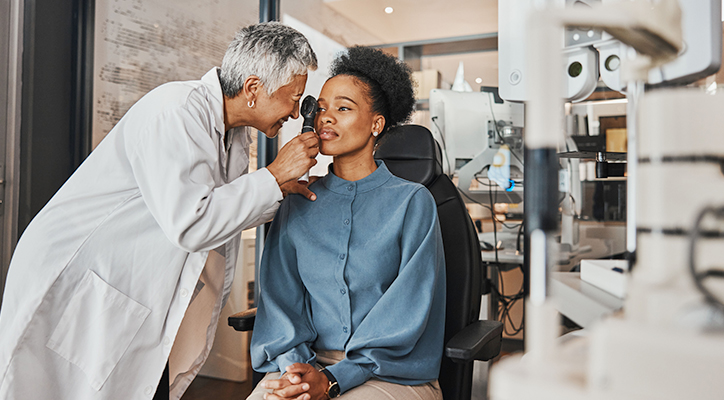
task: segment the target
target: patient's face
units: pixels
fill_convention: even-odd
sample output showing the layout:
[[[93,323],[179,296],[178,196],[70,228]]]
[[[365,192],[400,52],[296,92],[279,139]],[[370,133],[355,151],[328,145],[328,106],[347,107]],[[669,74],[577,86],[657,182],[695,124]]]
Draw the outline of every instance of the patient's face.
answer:
[[[379,115],[373,112],[368,95],[367,85],[356,78],[348,75],[337,75],[326,82],[322,89],[318,100],[319,108],[315,122],[317,132],[320,138],[320,153],[337,157],[358,156],[371,156],[374,148],[374,139],[373,135],[375,118]]]

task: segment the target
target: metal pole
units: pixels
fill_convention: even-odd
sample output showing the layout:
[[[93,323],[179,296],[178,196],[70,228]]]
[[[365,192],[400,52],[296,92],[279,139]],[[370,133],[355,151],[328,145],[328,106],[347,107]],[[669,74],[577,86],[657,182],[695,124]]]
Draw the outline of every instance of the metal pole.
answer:
[[[72,85],[72,92],[73,102],[71,108],[71,137],[73,156],[73,169],[77,168],[92,151],[92,111],[93,89],[93,57],[95,13],[95,0],[79,0],[74,2],[74,33],[72,50],[74,54],[72,69],[74,73]]]
[[[547,8],[529,17],[528,34],[529,51],[527,55],[530,100],[526,105],[525,168],[526,189],[524,193],[525,201],[525,227],[526,263],[528,270],[528,296],[525,307],[525,352],[533,354],[534,360],[543,361],[553,352],[558,326],[556,318],[557,313],[548,300],[548,275],[557,259],[553,238],[558,228],[558,174],[557,147],[562,138],[563,92],[561,47],[563,28],[555,8]]]
[[[278,138],[269,138],[263,133],[259,131],[257,138],[257,168],[260,169],[269,165],[275,158],[278,152]],[[280,17],[280,0],[259,0],[259,23],[274,21],[279,21]],[[255,246],[256,251],[255,258],[255,282],[258,282],[260,263],[262,255],[267,231],[269,224],[257,226]],[[257,283],[254,286],[254,304],[258,304],[259,287]]]
[[[269,165],[275,158],[278,152],[278,138],[268,138],[263,132],[258,132],[258,149],[257,153],[258,159],[257,167],[260,169]],[[279,13],[280,7],[280,0],[260,0],[259,7],[259,23],[274,21],[279,21],[280,17]]]
[[[638,152],[637,148],[638,140],[638,120],[637,111],[639,102],[644,93],[645,84],[641,81],[628,82],[627,93],[628,102],[627,107],[627,185],[626,195],[627,197],[626,218],[626,248],[631,269],[635,263],[636,250],[637,244],[636,236],[637,232],[636,209],[636,193],[638,162]]]
[[[2,207],[3,222],[0,235],[2,239],[0,251],[0,308],[4,291],[6,276],[8,272],[11,256],[17,243],[18,229],[18,216],[20,163],[19,165],[22,104],[22,61],[24,22],[23,14],[25,6],[25,0],[10,0],[0,7],[6,13],[7,29],[7,35],[0,47],[0,51],[6,54],[0,55],[0,62],[7,62],[7,69],[0,68],[4,73],[0,79],[6,79],[7,84],[4,92],[0,94],[6,97],[5,109],[0,111],[5,113],[5,125],[0,127],[0,131],[4,131],[3,140],[5,140],[5,162],[3,174],[0,178],[5,182],[0,188],[4,193]]]
[[[280,21],[280,0],[260,0],[259,9],[259,22]]]

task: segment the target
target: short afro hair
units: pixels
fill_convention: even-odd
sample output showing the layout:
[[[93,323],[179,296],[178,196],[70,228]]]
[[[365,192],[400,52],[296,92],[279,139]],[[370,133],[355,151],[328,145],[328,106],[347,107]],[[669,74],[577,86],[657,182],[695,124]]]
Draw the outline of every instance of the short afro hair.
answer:
[[[367,85],[373,111],[385,116],[385,125],[377,139],[379,140],[390,128],[408,121],[414,109],[416,100],[414,94],[413,81],[411,77],[411,69],[402,61],[377,49],[366,47],[357,46],[349,48],[336,58],[331,67],[331,77],[339,75],[348,75],[356,78]]]

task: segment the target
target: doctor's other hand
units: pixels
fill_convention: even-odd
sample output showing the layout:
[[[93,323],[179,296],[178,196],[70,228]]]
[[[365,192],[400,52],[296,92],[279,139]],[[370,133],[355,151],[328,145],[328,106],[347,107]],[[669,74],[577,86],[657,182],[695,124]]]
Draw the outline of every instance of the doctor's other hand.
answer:
[[[287,182],[292,180],[296,180],[304,174],[313,166],[317,163],[315,158],[319,152],[319,138],[315,132],[307,132],[297,136],[284,145],[280,150],[276,158],[267,168],[275,178],[280,187]]]
[[[286,196],[293,193],[300,194],[306,197],[312,201],[316,200],[316,195],[312,191],[308,189],[308,186],[321,178],[318,176],[309,176],[309,182],[298,181],[294,179],[283,184],[280,187],[284,197],[286,198]]]

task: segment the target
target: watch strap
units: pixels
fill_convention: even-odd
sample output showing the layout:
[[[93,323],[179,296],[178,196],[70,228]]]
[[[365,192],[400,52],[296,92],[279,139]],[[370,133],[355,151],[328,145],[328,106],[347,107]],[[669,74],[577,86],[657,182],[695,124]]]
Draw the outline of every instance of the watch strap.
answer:
[[[330,399],[338,397],[340,393],[340,389],[337,381],[333,374],[328,370],[325,367],[320,370],[326,376],[329,382],[329,385],[325,393]]]

